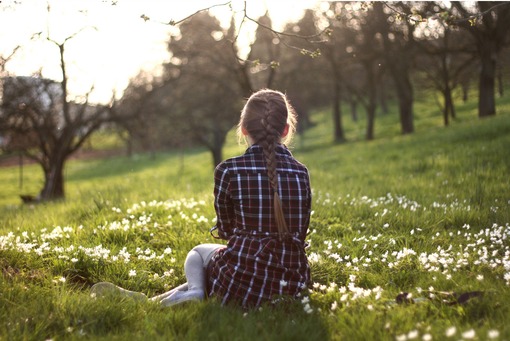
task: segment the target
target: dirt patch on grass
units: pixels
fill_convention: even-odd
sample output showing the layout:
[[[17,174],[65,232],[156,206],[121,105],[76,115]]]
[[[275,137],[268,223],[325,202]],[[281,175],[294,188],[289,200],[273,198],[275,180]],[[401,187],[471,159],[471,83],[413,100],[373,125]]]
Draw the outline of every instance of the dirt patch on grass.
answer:
[[[69,159],[82,160],[86,160],[101,159],[109,157],[116,156],[125,155],[126,151],[122,149],[98,150],[88,149],[86,150],[80,150],[73,154]],[[11,154],[13,155],[0,155],[0,167],[8,167],[19,166],[20,162],[20,158],[19,155]],[[22,157],[22,161],[24,165],[33,164],[36,162],[26,157]]]

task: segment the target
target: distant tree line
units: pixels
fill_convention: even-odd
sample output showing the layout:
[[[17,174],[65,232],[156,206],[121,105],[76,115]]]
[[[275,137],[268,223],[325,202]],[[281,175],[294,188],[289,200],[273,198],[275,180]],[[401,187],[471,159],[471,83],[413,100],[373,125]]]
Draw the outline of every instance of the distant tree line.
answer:
[[[67,96],[67,78],[64,51],[69,38],[60,44],[47,37],[60,51],[62,80],[58,82],[44,80],[23,82],[19,77],[4,78],[0,118],[0,135],[23,143],[2,144],[4,150],[21,150],[39,162],[44,169],[46,181],[40,196],[41,200],[64,197],[62,172],[65,160],[78,149],[90,134],[106,123],[112,124],[120,130],[130,150],[138,149],[152,151],[162,148],[177,148],[194,145],[206,147],[211,153],[214,166],[223,159],[222,150],[227,134],[237,122],[244,99],[260,88],[270,87],[286,92],[300,117],[299,130],[303,131],[313,124],[308,114],[312,109],[330,107],[333,120],[332,134],[335,142],[346,141],[343,124],[345,107],[350,117],[356,121],[361,107],[366,114],[366,140],[374,139],[377,113],[389,114],[388,102],[397,102],[402,135],[414,133],[414,113],[415,89],[431,89],[442,96],[440,102],[444,124],[448,125],[456,117],[454,91],[460,91],[466,101],[470,88],[478,88],[478,116],[482,118],[496,115],[495,97],[504,95],[503,76],[508,75],[510,34],[510,3],[481,1],[475,3],[451,2],[448,6],[442,2],[330,2],[318,9],[308,9],[296,23],[288,23],[280,32],[274,29],[269,14],[252,19],[245,7],[243,22],[232,20],[226,29],[207,10],[199,11],[179,22],[168,22],[179,27],[179,33],[171,36],[168,42],[169,61],[163,64],[163,74],[157,77],[145,72],[132,79],[121,99],[102,106],[90,106],[87,100],[77,104]],[[254,39],[242,56],[238,42],[239,27],[247,20],[257,23]],[[13,54],[1,59],[2,68]]]
[[[455,118],[454,91],[460,90],[467,101],[468,89],[477,87],[479,96],[478,116],[483,117],[496,115],[495,97],[503,94],[503,70],[509,66],[508,47],[510,40],[510,3],[484,2],[473,3],[452,2],[448,8],[443,2],[330,2],[327,8],[307,10],[298,22],[289,24],[281,31],[273,30],[269,14],[253,20],[245,12],[245,19],[255,21],[258,25],[247,56],[240,57],[236,43],[236,22],[232,21],[229,28],[223,29],[217,20],[206,12],[198,12],[179,25],[180,34],[169,39],[168,48],[171,58],[165,65],[165,74],[151,83],[154,87],[146,94],[152,97],[152,106],[140,108],[140,115],[172,123],[171,131],[178,143],[198,143],[211,149],[214,165],[222,160],[221,151],[227,132],[237,121],[242,98],[263,87],[273,87],[286,92],[299,112],[303,129],[311,123],[307,116],[310,109],[330,106],[333,117],[333,135],[335,141],[345,141],[342,108],[349,107],[351,116],[356,120],[359,106],[363,108],[367,115],[366,139],[374,139],[376,112],[388,112],[388,101],[397,101],[402,134],[414,133],[414,112],[415,88],[432,89],[442,96],[440,103],[445,126]],[[172,143],[157,138],[168,135],[168,125],[158,124],[162,131],[152,136],[159,141],[154,145]],[[119,104],[120,111],[129,100],[129,90]],[[141,79],[134,79],[127,90],[138,87]]]

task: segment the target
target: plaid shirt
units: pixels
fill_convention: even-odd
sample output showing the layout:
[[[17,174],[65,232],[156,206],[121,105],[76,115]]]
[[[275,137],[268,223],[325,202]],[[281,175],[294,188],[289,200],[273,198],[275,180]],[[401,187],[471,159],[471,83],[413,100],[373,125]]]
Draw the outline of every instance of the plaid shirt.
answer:
[[[226,160],[216,167],[214,175],[215,185],[214,189],[217,226],[220,238],[228,240],[227,247],[217,252],[210,261],[208,268],[208,291],[210,296],[215,295],[222,299],[223,304],[231,300],[236,300],[244,306],[256,306],[279,295],[288,295],[295,296],[310,282],[310,272],[305,250],[305,239],[310,219],[311,205],[311,192],[308,171],[304,165],[295,160],[288,149],[282,145],[278,145],[276,150],[278,185],[278,190],[282,201],[285,218],[292,237],[282,241],[278,239],[278,230],[274,216],[272,188],[268,179],[266,165],[262,147],[253,144],[243,155]]]

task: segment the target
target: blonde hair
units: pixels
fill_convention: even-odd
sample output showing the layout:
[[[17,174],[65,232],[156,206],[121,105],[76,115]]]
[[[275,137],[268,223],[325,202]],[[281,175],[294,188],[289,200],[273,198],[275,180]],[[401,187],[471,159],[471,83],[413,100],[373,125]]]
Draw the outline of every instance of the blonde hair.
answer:
[[[277,168],[276,154],[275,150],[278,143],[289,144],[296,130],[296,113],[284,94],[278,91],[267,89],[263,89],[258,91],[251,95],[243,108],[237,130],[238,139],[241,141],[244,137],[242,130],[244,128],[255,144],[259,144],[262,148],[264,153],[269,180],[273,191],[273,208],[280,238],[283,238],[289,235],[289,230],[285,220],[281,199],[278,191]],[[288,133],[283,138],[282,136],[288,124]]]

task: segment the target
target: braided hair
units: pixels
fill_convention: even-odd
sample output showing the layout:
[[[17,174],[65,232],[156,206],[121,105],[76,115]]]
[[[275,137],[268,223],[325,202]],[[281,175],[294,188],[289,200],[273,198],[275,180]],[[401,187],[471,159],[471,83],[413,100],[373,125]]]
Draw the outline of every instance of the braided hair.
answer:
[[[294,110],[283,93],[274,90],[264,89],[253,94],[248,100],[242,112],[240,121],[238,127],[238,137],[241,139],[243,135],[242,130],[246,131],[254,143],[258,144],[262,147],[267,167],[268,176],[273,192],[273,204],[274,214],[280,239],[289,236],[289,230],[284,215],[282,203],[279,192],[278,185],[276,150],[277,145],[281,142],[285,143],[289,143],[295,130],[296,115]],[[286,131],[286,136],[283,136]]]

